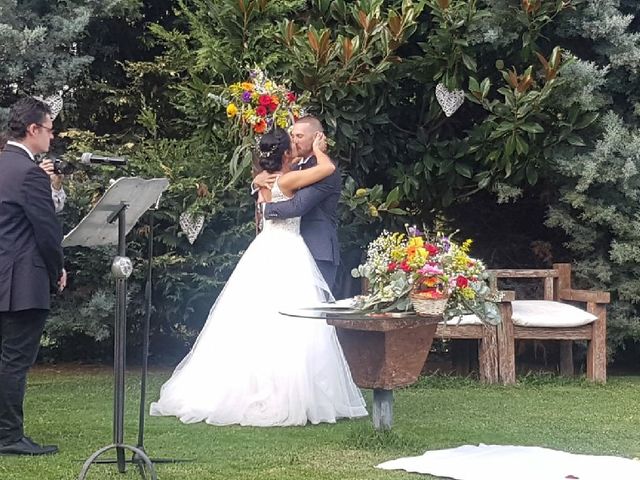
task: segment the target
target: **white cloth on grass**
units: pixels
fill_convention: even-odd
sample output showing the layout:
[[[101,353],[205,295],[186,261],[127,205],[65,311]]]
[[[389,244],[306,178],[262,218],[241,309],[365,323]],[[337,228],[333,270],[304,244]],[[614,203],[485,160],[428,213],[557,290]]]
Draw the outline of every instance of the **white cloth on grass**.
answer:
[[[614,456],[582,455],[540,447],[489,445],[479,445],[466,445],[451,449],[428,451],[421,456],[401,458],[378,464],[377,468],[389,470],[405,470],[409,472],[420,473],[460,480],[565,480],[569,479],[586,480],[640,480],[640,461]]]

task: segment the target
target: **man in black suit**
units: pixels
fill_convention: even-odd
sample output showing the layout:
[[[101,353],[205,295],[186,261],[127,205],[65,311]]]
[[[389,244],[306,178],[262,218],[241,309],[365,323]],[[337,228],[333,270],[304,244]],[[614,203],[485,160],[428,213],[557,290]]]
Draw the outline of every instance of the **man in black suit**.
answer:
[[[39,445],[24,435],[23,420],[23,405],[27,373],[36,358],[45,322],[50,306],[50,290],[62,291],[66,284],[66,273],[63,268],[62,231],[54,211],[49,177],[36,163],[33,156],[48,151],[53,134],[51,112],[47,104],[32,98],[23,98],[11,107],[8,125],[9,140],[0,154],[0,455],[39,455],[57,452],[57,447]]]
[[[265,204],[263,214],[266,219],[301,217],[301,233],[318,267],[331,291],[335,293],[336,274],[340,260],[340,250],[337,234],[337,211],[342,185],[340,173],[337,168],[332,175],[312,185],[300,189],[290,201]],[[312,145],[317,132],[324,132],[320,122],[316,117],[308,116],[299,119],[293,126],[291,133],[292,145],[294,149],[293,155],[302,158],[296,167],[300,169],[308,168],[316,164]],[[271,188],[276,176],[263,171],[254,178],[253,186]]]

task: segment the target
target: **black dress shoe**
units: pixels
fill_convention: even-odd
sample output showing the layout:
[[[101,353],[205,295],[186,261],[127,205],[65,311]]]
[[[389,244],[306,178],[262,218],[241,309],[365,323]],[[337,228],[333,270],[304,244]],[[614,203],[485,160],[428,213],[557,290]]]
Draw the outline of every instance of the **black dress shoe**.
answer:
[[[54,445],[40,445],[34,442],[28,437],[22,437],[21,439],[14,443],[2,446],[0,446],[0,455],[40,455],[53,454],[58,452],[58,447]]]

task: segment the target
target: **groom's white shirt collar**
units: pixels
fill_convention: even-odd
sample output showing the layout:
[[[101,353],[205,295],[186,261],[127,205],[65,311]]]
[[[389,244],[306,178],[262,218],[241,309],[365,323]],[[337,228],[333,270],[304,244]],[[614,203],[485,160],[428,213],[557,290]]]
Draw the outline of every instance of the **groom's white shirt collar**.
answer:
[[[311,155],[303,159],[298,162],[298,166],[301,166],[306,164],[313,156],[314,155]]]
[[[26,152],[29,156],[31,160],[35,162],[35,158],[33,153],[24,145],[18,142],[16,142],[12,140],[8,140],[5,145],[9,145],[14,146],[20,148]]]

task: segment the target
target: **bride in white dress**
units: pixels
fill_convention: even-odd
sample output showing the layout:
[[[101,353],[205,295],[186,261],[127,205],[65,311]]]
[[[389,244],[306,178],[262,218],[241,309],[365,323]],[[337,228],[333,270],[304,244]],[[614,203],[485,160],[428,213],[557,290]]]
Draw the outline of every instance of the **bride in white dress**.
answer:
[[[331,294],[306,245],[299,233],[300,218],[265,220],[263,230],[248,247],[212,308],[204,327],[191,351],[176,368],[172,376],[162,387],[159,400],[151,405],[151,415],[177,416],[183,423],[204,422],[216,425],[286,426],[325,422],[334,423],[336,419],[366,416],[365,402],[360,391],[353,381],[334,329],[323,320],[288,317],[278,314],[281,310],[299,305],[312,305],[331,299]],[[319,134],[314,141],[314,153],[318,159],[317,166],[299,171],[286,171],[291,160],[289,135],[283,130],[277,129],[262,136],[259,148],[260,163],[265,170],[281,174],[271,189],[271,202],[288,200],[298,188],[312,184],[333,173],[335,167],[329,158],[319,147],[324,135]]]

